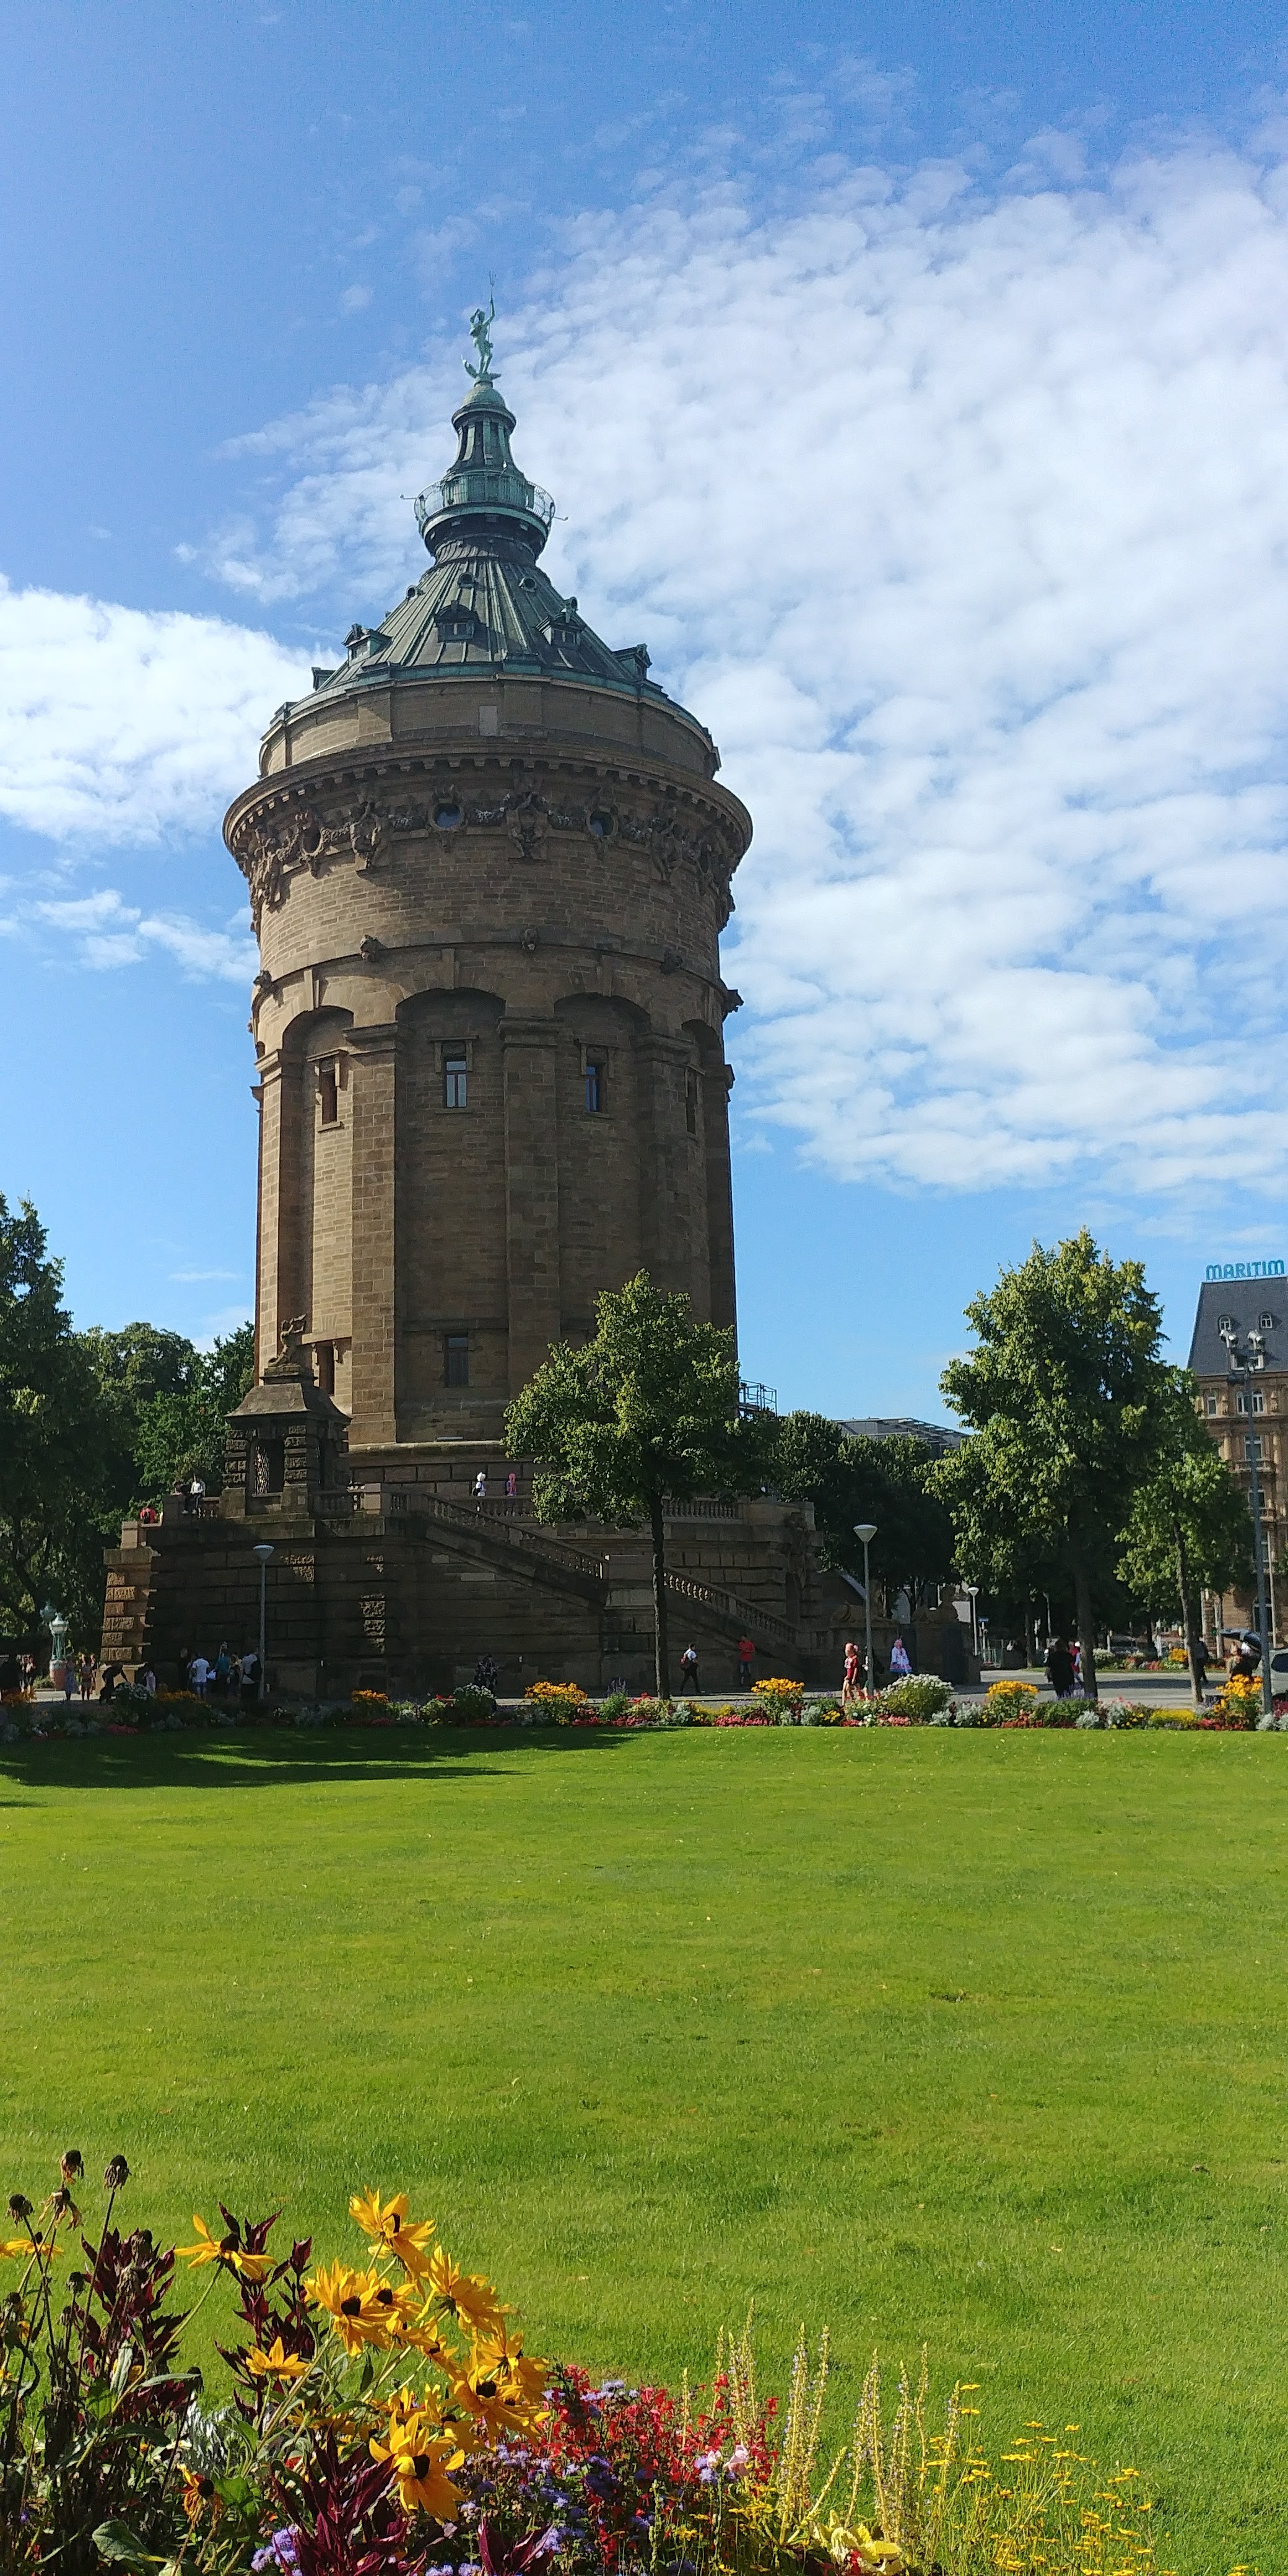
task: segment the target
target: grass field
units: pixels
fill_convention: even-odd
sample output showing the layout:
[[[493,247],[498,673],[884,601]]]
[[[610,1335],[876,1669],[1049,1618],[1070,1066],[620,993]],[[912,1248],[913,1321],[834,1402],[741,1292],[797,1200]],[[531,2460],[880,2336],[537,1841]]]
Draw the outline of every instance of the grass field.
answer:
[[[1285,1851],[1288,1751],[1276,1737],[785,1731],[651,1737],[144,1739],[6,1749],[0,1757],[4,1970],[0,2177],[37,2197],[62,2146],[79,2144],[92,2171],[120,2148],[136,2172],[126,2206],[161,2229],[225,2199],[252,2214],[278,2204],[329,2253],[349,2244],[349,2190],[406,2185],[455,2251],[521,2303],[533,2347],[629,2374],[703,2373],[719,2326],[757,2302],[763,2359],[785,2357],[799,2320],[832,2328],[843,2405],[876,2343],[894,2360],[928,2341],[935,2384],[980,2380],[986,2433],[1035,2417],[1081,2424],[1083,2447],[1149,2473],[1182,2576],[1288,2569],[1285,2451]]]

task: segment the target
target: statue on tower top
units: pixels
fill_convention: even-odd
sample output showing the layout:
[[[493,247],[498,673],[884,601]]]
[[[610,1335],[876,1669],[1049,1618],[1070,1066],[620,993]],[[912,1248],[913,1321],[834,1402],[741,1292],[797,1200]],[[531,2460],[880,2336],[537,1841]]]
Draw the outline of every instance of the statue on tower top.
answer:
[[[491,291],[487,313],[480,307],[473,312],[470,324],[470,334],[480,362],[476,367],[467,360],[463,361],[467,374],[476,382],[491,382],[493,356],[490,327],[495,318],[494,291]]]

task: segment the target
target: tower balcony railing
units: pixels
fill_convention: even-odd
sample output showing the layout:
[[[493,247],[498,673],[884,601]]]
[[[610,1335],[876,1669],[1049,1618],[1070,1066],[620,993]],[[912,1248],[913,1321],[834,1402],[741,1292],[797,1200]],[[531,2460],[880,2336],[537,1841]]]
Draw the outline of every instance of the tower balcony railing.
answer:
[[[481,466],[450,472],[425,488],[414,502],[416,521],[422,535],[427,524],[444,510],[501,508],[522,511],[548,529],[555,518],[556,505],[551,495],[514,470],[499,467]]]

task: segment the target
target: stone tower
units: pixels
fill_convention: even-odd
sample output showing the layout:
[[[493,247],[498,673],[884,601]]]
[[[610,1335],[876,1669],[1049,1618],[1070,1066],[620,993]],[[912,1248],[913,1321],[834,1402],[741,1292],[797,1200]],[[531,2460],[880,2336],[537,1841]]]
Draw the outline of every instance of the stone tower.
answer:
[[[745,808],[715,781],[719,754],[704,727],[649,680],[645,648],[610,650],[540,569],[555,505],[517,468],[482,314],[455,464],[415,505],[431,566],[376,628],[353,627],[340,668],[316,671],[311,695],[279,709],[263,739],[259,779],[230,808],[225,837],[247,880],[262,962],[252,1000],[260,1122],[257,1384],[230,1422],[224,1491],[193,1506],[170,1496],[157,1523],[127,1523],[109,1564],[104,1652],[176,1679],[196,1647],[254,1642],[259,1609],[254,1543],[268,1542],[268,1662],[283,1689],[308,1694],[452,1687],[490,1652],[507,1695],[539,1676],[644,1685],[652,1667],[647,1541],[636,1531],[540,1528],[531,1518],[528,1462],[504,1458],[504,1410],[556,1341],[589,1333],[597,1294],[644,1269],[722,1327],[735,1323],[724,1018],[739,998],[722,983],[717,945],[751,827]],[[675,1505],[667,1577],[710,1688],[736,1681],[738,1641],[749,1634],[778,1672],[807,1672],[833,1652],[808,1510],[757,1497]]]
[[[724,1017],[737,1001],[721,980],[717,940],[731,910],[729,880],[751,837],[747,810],[715,780],[719,756],[706,729],[649,680],[647,651],[609,649],[540,568],[555,505],[513,462],[513,427],[481,329],[479,370],[455,418],[457,461],[415,504],[431,566],[377,627],[353,627],[340,668],[315,671],[312,695],[278,710],[262,743],[259,780],[229,810],[225,838],[247,880],[262,962],[253,1002],[261,1122],[257,1314],[261,1363],[277,1351],[283,1326],[300,1317],[319,1385],[349,1417],[349,1455],[358,1469],[429,1443],[498,1450],[505,1407],[557,1340],[589,1332],[597,1293],[645,1269],[721,1326],[735,1322]]]

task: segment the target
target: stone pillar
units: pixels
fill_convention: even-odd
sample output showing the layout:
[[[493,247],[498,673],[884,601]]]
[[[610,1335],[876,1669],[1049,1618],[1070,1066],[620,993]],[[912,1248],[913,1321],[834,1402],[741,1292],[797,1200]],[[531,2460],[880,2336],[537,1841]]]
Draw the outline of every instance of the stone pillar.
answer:
[[[353,1028],[347,1033],[352,1139],[352,1403],[350,1441],[354,1448],[391,1443],[397,1440],[396,1391],[395,1129],[397,1028],[391,1023]]]
[[[502,1019],[508,1299],[508,1382],[511,1395],[518,1393],[547,1356],[549,1347],[561,1334],[556,1055],[561,1033],[554,1021]]]
[[[653,1033],[639,1039],[636,1058],[639,1129],[640,1237],[643,1263],[657,1288],[690,1294],[696,1319],[708,1320],[710,1288],[704,1223],[698,1224],[702,1144],[687,1133],[686,1081],[694,1062],[688,1042]]]
[[[736,1324],[734,1240],[728,1124],[728,1100],[734,1077],[731,1069],[721,1062],[703,1073],[702,1086],[707,1226],[710,1276],[711,1322],[724,1329]]]
[[[260,1189],[259,1193],[256,1360],[257,1376],[277,1355],[282,1323],[299,1310],[300,1078],[298,1064],[277,1052],[261,1059],[258,1082],[253,1087],[260,1114]]]

